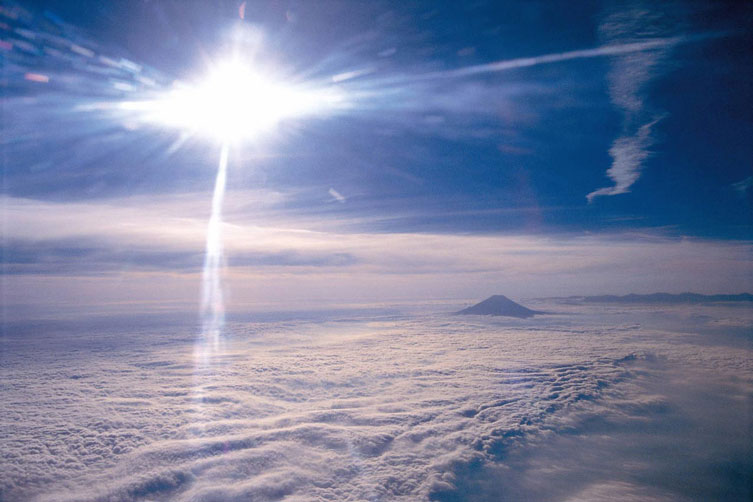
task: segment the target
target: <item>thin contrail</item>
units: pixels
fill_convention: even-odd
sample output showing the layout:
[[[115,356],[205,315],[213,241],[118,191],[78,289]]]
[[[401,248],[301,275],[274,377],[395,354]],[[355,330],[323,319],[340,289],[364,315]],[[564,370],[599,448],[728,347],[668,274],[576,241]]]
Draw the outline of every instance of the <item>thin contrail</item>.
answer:
[[[381,79],[377,82],[382,85],[399,85],[423,81],[465,77],[506,71],[546,64],[550,64],[574,60],[613,56],[660,49],[672,46],[691,42],[701,39],[723,35],[714,32],[689,36],[680,36],[657,38],[638,42],[606,45],[598,47],[530,57],[512,59],[448,70],[429,72],[422,74]]]
[[[688,40],[687,37],[676,37],[659,38],[646,41],[632,43],[607,45],[594,48],[523,58],[513,59],[478,65],[446,71],[429,73],[422,75],[427,78],[439,78],[462,77],[486,73],[490,73],[572,60],[619,55],[656,49],[678,44]]]
[[[205,260],[203,270],[202,306],[203,342],[213,348],[217,348],[224,323],[224,302],[220,275],[223,259],[223,247],[221,231],[222,221],[222,208],[226,186],[228,155],[228,143],[224,143],[221,150],[212,203],[211,215],[207,231]]]

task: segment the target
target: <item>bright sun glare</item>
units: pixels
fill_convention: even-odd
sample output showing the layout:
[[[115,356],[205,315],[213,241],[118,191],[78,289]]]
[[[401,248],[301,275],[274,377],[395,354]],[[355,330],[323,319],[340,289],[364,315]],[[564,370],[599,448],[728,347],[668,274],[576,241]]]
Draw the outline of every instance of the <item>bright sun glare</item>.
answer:
[[[244,64],[237,60],[230,60],[216,66],[206,79],[195,85],[177,84],[170,90],[154,99],[121,103],[121,109],[137,112],[142,120],[169,127],[179,128],[216,138],[224,142],[253,137],[262,131],[270,129],[285,119],[322,113],[341,102],[341,97],[334,88],[321,89],[303,85],[293,85],[265,77],[261,70]]]

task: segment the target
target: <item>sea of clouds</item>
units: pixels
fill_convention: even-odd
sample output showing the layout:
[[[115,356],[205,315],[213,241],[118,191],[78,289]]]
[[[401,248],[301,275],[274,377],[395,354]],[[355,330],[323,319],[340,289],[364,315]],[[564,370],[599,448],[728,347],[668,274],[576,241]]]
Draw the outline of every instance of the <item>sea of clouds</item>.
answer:
[[[753,400],[753,310],[748,306],[584,306],[542,301],[528,306],[553,313],[526,320],[448,314],[458,306],[402,306],[386,309],[254,315],[229,320],[223,345],[209,348],[197,337],[193,313],[182,319],[110,319],[6,324],[1,342],[0,423],[0,501],[284,501],[647,500],[744,500],[751,496],[751,404]]]

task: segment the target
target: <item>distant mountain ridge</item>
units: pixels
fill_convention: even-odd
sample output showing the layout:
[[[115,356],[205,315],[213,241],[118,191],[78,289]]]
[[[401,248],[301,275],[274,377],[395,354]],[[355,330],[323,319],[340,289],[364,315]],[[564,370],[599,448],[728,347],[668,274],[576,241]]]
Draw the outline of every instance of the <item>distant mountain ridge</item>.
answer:
[[[679,294],[660,293],[646,294],[630,294],[622,296],[612,295],[569,297],[566,299],[580,301],[587,303],[692,303],[735,302],[753,302],[753,295],[749,293],[733,294],[723,294],[707,295],[687,292]]]
[[[537,314],[542,314],[542,312],[529,309],[511,300],[503,295],[494,295],[479,303],[455,313],[458,315],[484,315],[503,316],[521,318],[527,318],[532,317]]]

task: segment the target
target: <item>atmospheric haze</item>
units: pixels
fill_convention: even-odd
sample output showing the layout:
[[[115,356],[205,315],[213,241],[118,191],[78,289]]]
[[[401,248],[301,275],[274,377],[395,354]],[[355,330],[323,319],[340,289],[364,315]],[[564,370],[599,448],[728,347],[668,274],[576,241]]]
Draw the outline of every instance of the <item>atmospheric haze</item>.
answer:
[[[551,313],[528,319],[452,315],[459,304],[400,305],[318,312],[281,313],[227,321],[225,342],[207,362],[195,362],[196,326],[149,318],[140,329],[131,319],[94,318],[88,322],[14,323],[2,340],[4,357],[1,399],[0,500],[65,501],[401,500],[405,501],[522,500],[743,500],[750,496],[752,458],[749,432],[753,362],[751,340],[753,313],[748,304],[678,305],[578,305],[571,302],[527,301],[534,308]]]

